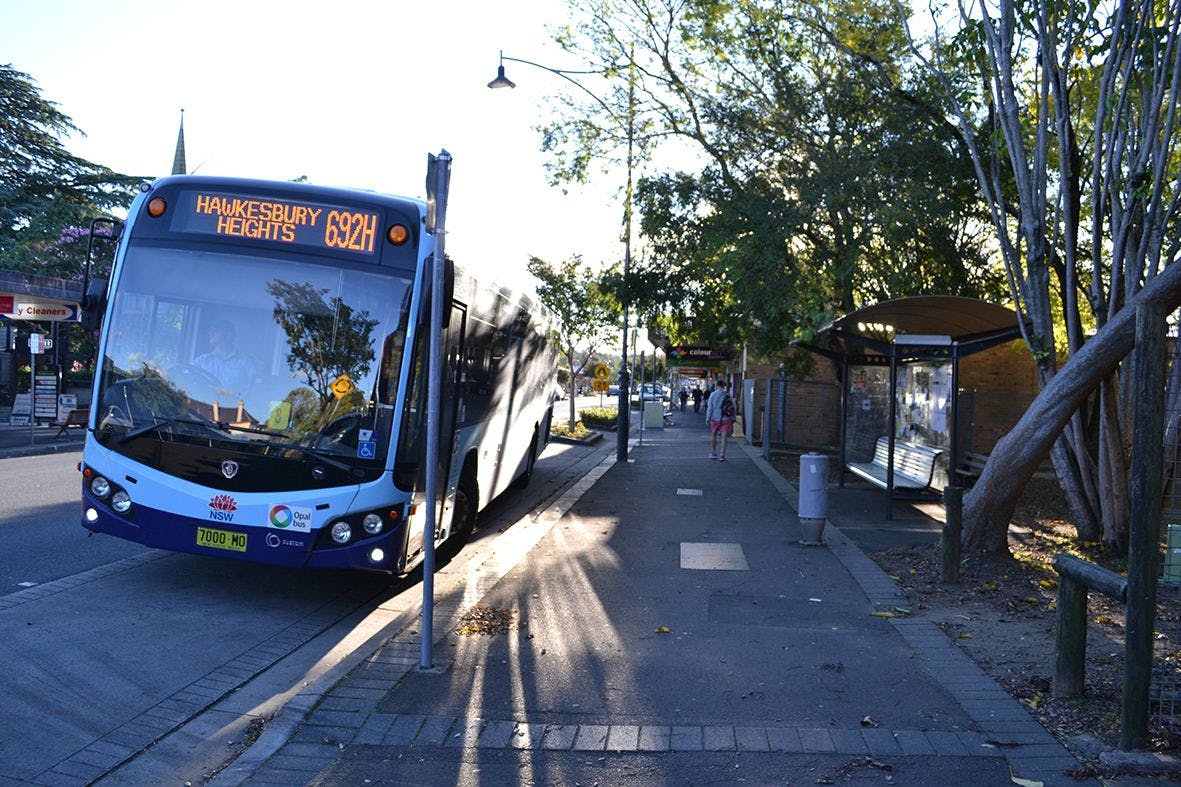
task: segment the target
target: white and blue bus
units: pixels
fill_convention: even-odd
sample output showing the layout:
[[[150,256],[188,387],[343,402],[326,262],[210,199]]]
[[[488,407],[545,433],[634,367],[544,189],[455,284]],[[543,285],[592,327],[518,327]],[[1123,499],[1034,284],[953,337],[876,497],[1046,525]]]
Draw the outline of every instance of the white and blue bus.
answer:
[[[359,191],[239,179],[177,176],[147,185],[130,209],[103,304],[99,360],[83,463],[83,527],[160,548],[280,565],[407,572],[420,562],[424,546],[424,496],[430,274],[436,238],[426,230],[424,202]],[[548,435],[556,362],[545,310],[536,302],[480,281],[478,276],[447,259],[442,343],[444,364],[441,406],[436,543],[465,540],[479,510],[513,483],[526,484]]]

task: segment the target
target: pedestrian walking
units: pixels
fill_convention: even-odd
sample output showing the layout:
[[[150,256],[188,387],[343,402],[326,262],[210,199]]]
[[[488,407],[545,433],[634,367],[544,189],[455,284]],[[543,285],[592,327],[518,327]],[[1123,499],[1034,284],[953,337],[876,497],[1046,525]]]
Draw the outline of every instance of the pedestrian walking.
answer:
[[[679,400],[680,404],[680,412],[684,413],[686,410],[687,401],[689,397],[688,392],[683,388],[681,388],[678,395]]]
[[[709,458],[725,461],[725,453],[736,414],[736,407],[733,399],[730,395],[728,382],[720,377],[716,382],[714,391],[710,395],[706,405],[706,415],[711,433],[711,447]],[[721,438],[719,452],[719,434]]]
[[[691,395],[692,395],[694,411],[696,413],[700,413],[700,408],[704,395],[700,385],[696,385]]]

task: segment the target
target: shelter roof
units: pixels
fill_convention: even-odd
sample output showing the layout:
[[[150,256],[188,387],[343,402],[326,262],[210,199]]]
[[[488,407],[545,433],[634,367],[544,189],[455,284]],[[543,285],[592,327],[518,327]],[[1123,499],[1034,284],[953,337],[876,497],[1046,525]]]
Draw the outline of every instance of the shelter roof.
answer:
[[[801,345],[828,355],[849,356],[867,353],[885,354],[897,335],[928,336],[947,336],[960,347],[960,356],[1017,338],[1021,335],[1018,315],[1011,309],[981,300],[955,296],[916,296],[886,301],[864,307],[836,320],[817,334],[813,342]]]

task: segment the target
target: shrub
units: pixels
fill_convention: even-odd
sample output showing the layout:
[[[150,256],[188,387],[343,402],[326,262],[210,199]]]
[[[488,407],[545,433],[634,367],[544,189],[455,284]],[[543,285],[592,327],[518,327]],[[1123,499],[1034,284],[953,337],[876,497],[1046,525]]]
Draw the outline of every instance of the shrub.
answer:
[[[599,407],[585,408],[581,411],[582,421],[588,425],[593,427],[604,428],[615,428],[617,419],[617,410],[613,408]]]
[[[573,431],[569,427],[568,421],[562,421],[551,424],[551,434],[558,437],[582,440],[590,436],[593,433],[586,427],[582,421],[576,421]]]

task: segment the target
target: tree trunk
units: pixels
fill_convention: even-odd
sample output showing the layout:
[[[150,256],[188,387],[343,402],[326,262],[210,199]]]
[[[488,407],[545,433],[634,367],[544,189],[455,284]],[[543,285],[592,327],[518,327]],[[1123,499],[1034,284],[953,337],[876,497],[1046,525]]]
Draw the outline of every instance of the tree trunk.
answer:
[[[1135,339],[1135,305],[1140,302],[1160,303],[1167,311],[1175,310],[1181,303],[1181,263],[1166,266],[1130,303],[1117,312],[1080,351],[1072,356],[1038,395],[1015,427],[997,443],[976,484],[965,497],[964,522],[964,544],[970,548],[988,552],[1008,552],[1007,534],[1010,518],[1024,488],[1059,436],[1066,424],[1085,399],[1131,350]]]
[[[1116,385],[1117,375],[1113,374],[1105,378],[1100,387],[1100,418],[1099,423],[1100,445],[1100,466],[1104,471],[1104,477],[1100,489],[1103,500],[1103,541],[1110,546],[1119,546],[1127,533],[1130,513],[1128,462],[1119,416],[1118,394]]]

